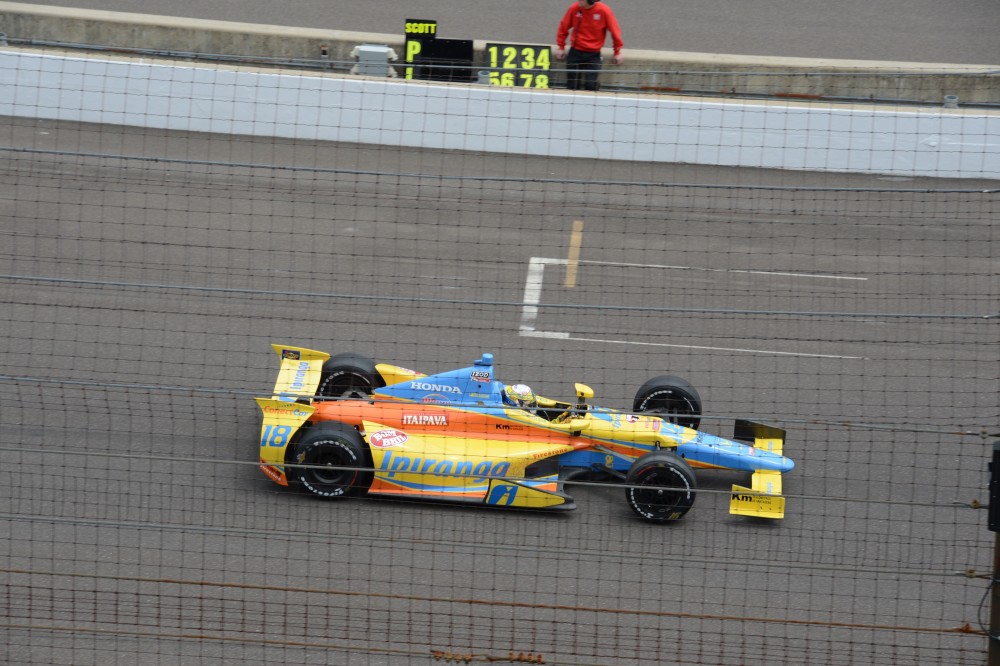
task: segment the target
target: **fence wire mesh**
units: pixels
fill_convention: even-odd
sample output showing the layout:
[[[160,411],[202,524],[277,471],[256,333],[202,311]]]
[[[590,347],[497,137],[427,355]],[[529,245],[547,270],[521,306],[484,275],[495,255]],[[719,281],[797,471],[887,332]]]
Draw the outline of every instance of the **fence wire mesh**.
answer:
[[[998,192],[993,183],[560,159],[183,132],[7,117],[0,128],[0,502],[0,660],[14,664],[262,664],[531,663],[564,664],[730,664],[983,663],[993,549],[983,510],[988,460],[998,424]],[[271,396],[278,367],[271,343],[358,354],[430,374],[469,365],[484,352],[495,353],[498,378],[530,384],[541,395],[572,400],[575,381],[594,388],[594,403],[628,411],[637,388],[655,374],[690,380],[705,401],[701,429],[730,437],[736,418],[772,423],[788,431],[784,451],[797,465],[783,480],[788,514],[779,522],[729,516],[731,484],[746,482],[745,473],[699,471],[698,501],[683,521],[651,526],[630,512],[621,483],[565,482],[578,507],[569,512],[503,510],[368,497],[326,501],[274,484],[258,467],[261,414],[253,398]]]

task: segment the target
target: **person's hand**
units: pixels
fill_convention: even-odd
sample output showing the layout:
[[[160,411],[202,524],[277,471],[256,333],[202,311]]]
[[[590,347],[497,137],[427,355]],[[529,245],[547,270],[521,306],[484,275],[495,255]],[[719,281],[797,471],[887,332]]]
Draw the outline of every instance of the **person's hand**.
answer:
[[[613,61],[615,65],[622,65],[624,61],[624,57],[622,55],[618,54],[613,56]]]
[[[558,48],[557,47],[555,54],[556,59],[559,60],[564,60],[566,56],[566,52],[564,49]]]

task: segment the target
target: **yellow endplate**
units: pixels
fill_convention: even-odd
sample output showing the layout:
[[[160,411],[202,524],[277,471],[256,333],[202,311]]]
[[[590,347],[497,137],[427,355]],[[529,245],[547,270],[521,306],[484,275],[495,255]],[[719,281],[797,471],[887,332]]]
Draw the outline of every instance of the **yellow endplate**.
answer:
[[[751,489],[733,484],[729,514],[776,519],[784,518],[785,506],[785,499],[782,495],[781,473],[776,471],[759,471],[752,475]]]

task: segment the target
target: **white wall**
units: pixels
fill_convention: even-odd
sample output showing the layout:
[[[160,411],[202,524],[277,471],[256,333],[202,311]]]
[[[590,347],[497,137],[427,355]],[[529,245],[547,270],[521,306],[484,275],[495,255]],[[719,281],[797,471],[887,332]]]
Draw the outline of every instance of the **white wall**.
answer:
[[[6,115],[207,132],[523,154],[609,159],[965,178],[1000,178],[1000,113],[980,110],[856,105],[828,106],[815,103],[736,101],[663,96],[595,95],[381,79],[258,71],[57,56],[13,49],[0,51],[0,115]]]

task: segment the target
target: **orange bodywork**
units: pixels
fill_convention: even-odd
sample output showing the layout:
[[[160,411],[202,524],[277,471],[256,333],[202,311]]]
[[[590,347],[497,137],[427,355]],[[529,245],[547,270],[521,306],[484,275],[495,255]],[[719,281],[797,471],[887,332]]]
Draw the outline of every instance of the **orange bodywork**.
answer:
[[[595,444],[593,440],[573,436],[567,432],[556,430],[545,430],[472,410],[467,407],[454,408],[439,404],[405,403],[388,400],[373,401],[359,400],[338,400],[314,403],[316,408],[311,421],[333,420],[349,424],[363,430],[363,421],[368,420],[417,434],[423,429],[436,432],[445,432],[500,442],[505,441],[532,442],[570,446],[574,449],[592,448]]]

